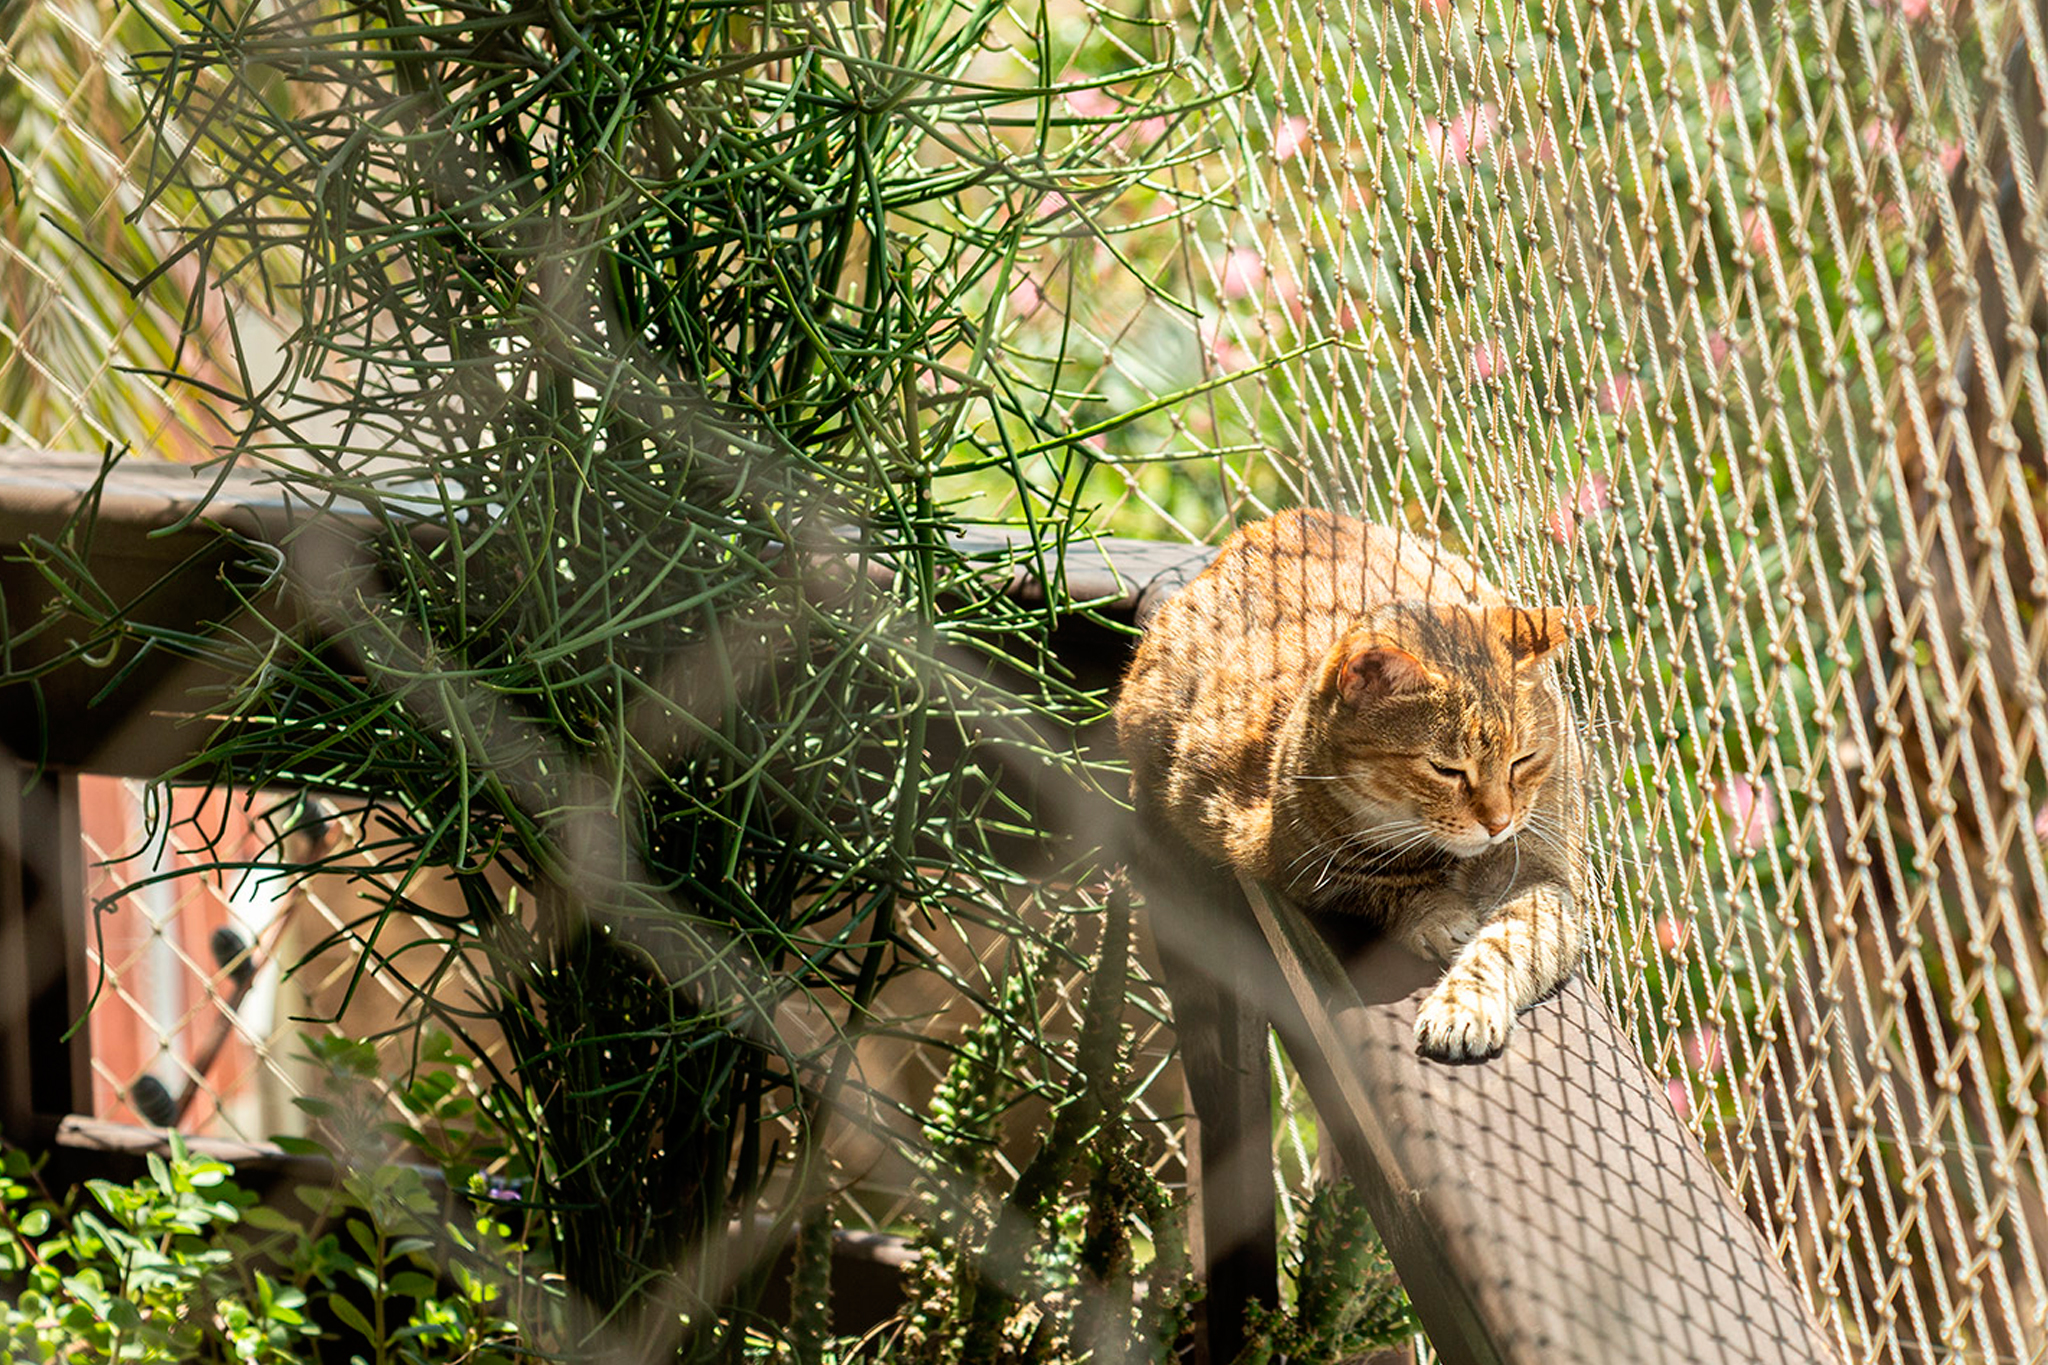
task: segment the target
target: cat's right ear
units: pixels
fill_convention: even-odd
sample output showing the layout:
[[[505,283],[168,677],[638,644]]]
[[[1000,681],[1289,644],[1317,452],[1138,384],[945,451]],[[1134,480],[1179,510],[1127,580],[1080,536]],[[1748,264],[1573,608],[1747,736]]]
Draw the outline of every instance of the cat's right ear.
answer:
[[[1430,673],[1415,656],[1397,647],[1360,643],[1347,649],[1341,668],[1338,685],[1345,700],[1354,703],[1427,689],[1432,681]]]

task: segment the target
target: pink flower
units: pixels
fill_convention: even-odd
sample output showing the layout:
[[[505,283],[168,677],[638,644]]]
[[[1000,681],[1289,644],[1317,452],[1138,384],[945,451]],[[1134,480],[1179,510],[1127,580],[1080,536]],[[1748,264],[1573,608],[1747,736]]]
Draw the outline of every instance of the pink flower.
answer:
[[[1023,275],[1013,287],[1008,297],[1008,308],[1012,315],[1021,319],[1030,318],[1048,301],[1041,287],[1030,275]]]
[[[1611,478],[1604,473],[1588,471],[1580,479],[1574,491],[1573,503],[1578,514],[1589,516],[1596,515],[1604,509],[1616,505],[1612,492]]]
[[[1223,333],[1222,320],[1204,317],[1197,322],[1197,334],[1204,356],[1211,361],[1220,372],[1233,373],[1249,366],[1251,358],[1247,350]]]
[[[1070,111],[1078,117],[1086,119],[1105,119],[1117,113],[1120,107],[1116,99],[1104,90],[1092,87],[1066,92],[1064,100]]]
[[[1154,116],[1140,120],[1130,128],[1126,135],[1127,140],[1143,146],[1154,145],[1166,135],[1169,126],[1168,119],[1163,116]]]
[[[1544,128],[1537,135],[1529,151],[1529,159],[1532,164],[1541,167],[1555,165],[1558,159],[1556,141],[1548,128]]]
[[[1250,247],[1235,247],[1225,254],[1220,279],[1221,294],[1226,299],[1244,299],[1257,292],[1264,277],[1264,263],[1259,251]]]
[[[1707,786],[1710,793],[1735,827],[1735,840],[1746,852],[1753,853],[1770,841],[1772,827],[1778,820],[1776,798],[1768,786],[1759,786],[1743,775],[1733,775],[1725,784],[1709,780]]]
[[[1333,329],[1340,334],[1347,334],[1358,330],[1363,320],[1352,297],[1347,294],[1339,300],[1333,318]]]
[[[1933,11],[1932,0],[1865,0],[1866,5],[1871,8],[1889,8],[1895,10],[1902,18],[1911,23],[1923,23],[1930,17]]]
[[[1108,448],[1108,440],[1107,433],[1098,432],[1083,439],[1083,444],[1099,452],[1106,452]]]
[[[1718,329],[1708,334],[1706,341],[1711,370],[1718,375],[1725,366],[1731,352],[1731,344],[1727,336]]]
[[[1723,1040],[1718,1030],[1707,1028],[1696,1031],[1688,1030],[1683,1036],[1683,1047],[1688,1066],[1697,1073],[1713,1074],[1721,1069],[1725,1060]]]
[[[1066,195],[1058,191],[1049,191],[1040,199],[1033,215],[1035,221],[1041,223],[1048,221],[1068,211],[1073,206]]]
[[[1942,145],[1937,152],[1937,158],[1944,175],[1952,177],[1964,160],[1965,150],[1963,143],[1958,139]]]
[[[1689,1088],[1684,1080],[1674,1077],[1667,1079],[1666,1086],[1667,1099],[1677,1117],[1684,1119],[1690,1116],[1691,1108]]]
[[[1458,110],[1447,123],[1434,119],[1424,119],[1423,124],[1424,138],[1432,156],[1443,166],[1447,167],[1461,161],[1475,161],[1490,143],[1500,121],[1498,108],[1492,101]]]
[[[2048,804],[2045,804],[2035,812],[2033,819],[2033,830],[2037,838],[2044,841],[2048,841]]]
[[[1732,107],[1734,97],[1727,81],[1714,81],[1707,88],[1707,98],[1710,109],[1717,115],[1725,113]]]
[[[1768,214],[1760,208],[1753,208],[1746,213],[1742,221],[1742,231],[1744,239],[1752,251],[1759,253],[1767,253],[1775,242],[1775,234]]]
[[[1313,127],[1311,120],[1302,116],[1290,116],[1280,121],[1273,134],[1272,155],[1277,162],[1286,162],[1297,156],[1308,141]]]
[[[1667,915],[1659,918],[1656,924],[1656,932],[1660,948],[1669,955],[1678,956],[1688,946],[1692,931],[1689,923],[1674,915]]]
[[[1497,341],[1487,341],[1474,346],[1470,354],[1470,365],[1475,381],[1485,383],[1506,372],[1511,362],[1510,354],[1504,345]]]
[[[1629,374],[1613,378],[1596,392],[1596,405],[1601,412],[1626,417],[1635,405],[1639,392],[1638,380]]]
[[[1578,516],[1570,502],[1560,502],[1544,517],[1543,526],[1546,532],[1559,543],[1567,546],[1572,543],[1576,535]]]

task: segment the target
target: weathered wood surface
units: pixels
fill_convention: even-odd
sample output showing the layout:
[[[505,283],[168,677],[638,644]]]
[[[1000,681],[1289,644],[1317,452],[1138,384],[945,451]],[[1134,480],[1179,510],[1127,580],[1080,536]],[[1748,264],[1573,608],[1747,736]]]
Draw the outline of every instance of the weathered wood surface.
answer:
[[[1504,1054],[1487,1062],[1449,1067],[1419,1057],[1412,1039],[1413,1016],[1438,973],[1395,947],[1362,939],[1331,945],[1307,917],[1261,887],[1246,890],[1289,1000],[1268,1003],[1348,1169],[1357,1181],[1438,1352],[1448,1361],[1660,1365],[1785,1365],[1836,1360],[1793,1285],[1587,984],[1580,978],[1521,1017]]]

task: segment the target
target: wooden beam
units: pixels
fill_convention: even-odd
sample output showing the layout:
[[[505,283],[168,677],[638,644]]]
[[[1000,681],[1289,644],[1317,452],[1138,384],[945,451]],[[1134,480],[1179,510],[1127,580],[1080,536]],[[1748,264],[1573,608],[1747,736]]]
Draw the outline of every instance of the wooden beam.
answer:
[[[1420,1058],[1412,1041],[1413,1016],[1438,972],[1389,944],[1318,925],[1262,886],[1245,889],[1289,999],[1274,1017],[1350,1173],[1360,1189],[1437,1351],[1445,1361],[1604,1365],[1804,1365],[1837,1359],[1794,1286],[1582,978],[1520,1018],[1504,1054],[1487,1062],[1451,1067]]]

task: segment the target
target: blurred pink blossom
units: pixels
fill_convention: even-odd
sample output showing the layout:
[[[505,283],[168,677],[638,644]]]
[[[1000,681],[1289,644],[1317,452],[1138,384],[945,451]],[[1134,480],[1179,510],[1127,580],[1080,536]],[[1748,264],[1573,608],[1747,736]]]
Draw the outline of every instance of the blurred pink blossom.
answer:
[[[1423,123],[1424,138],[1431,154],[1440,164],[1447,167],[1461,161],[1475,161],[1490,143],[1500,121],[1498,107],[1491,100],[1475,106],[1469,106],[1456,112],[1447,123],[1434,119],[1425,119]]]
[[[1530,149],[1529,159],[1532,164],[1542,167],[1554,165],[1558,161],[1556,141],[1549,129],[1545,128],[1538,133]]]
[[[1099,432],[1083,438],[1083,443],[1090,448],[1099,452],[1106,452],[1108,448],[1108,438],[1107,433]]]
[[[1034,221],[1042,223],[1067,212],[1072,206],[1071,202],[1064,193],[1057,191],[1049,191],[1041,197],[1033,214]]]
[[[1667,915],[1659,918],[1656,924],[1656,931],[1659,944],[1664,952],[1675,956],[1683,952],[1689,942],[1692,930],[1689,923],[1675,915]]]
[[[1601,412],[1625,417],[1631,412],[1639,396],[1639,382],[1632,374],[1614,377],[1596,392],[1596,405]]]
[[[1756,785],[1747,777],[1739,774],[1730,777],[1726,783],[1707,782],[1708,790],[1735,827],[1735,840],[1745,851],[1753,853],[1770,841],[1773,825],[1779,820],[1776,799],[1770,787]]]
[[[1155,144],[1166,135],[1169,126],[1168,119],[1163,116],[1153,116],[1138,121],[1127,131],[1126,140],[1144,146],[1149,146]]]
[[[1234,373],[1249,366],[1252,358],[1244,348],[1226,334],[1220,319],[1204,317],[1197,322],[1197,336],[1205,356],[1213,361],[1219,372]]]
[[[1333,330],[1339,334],[1347,334],[1358,330],[1362,322],[1362,317],[1353,298],[1347,294],[1339,300],[1333,318]]]
[[[1556,504],[1544,518],[1543,527],[1548,534],[1562,545],[1570,545],[1576,537],[1578,515],[1572,504],[1567,501]]]
[[[1666,1086],[1667,1099],[1677,1117],[1684,1119],[1690,1116],[1691,1108],[1689,1088],[1686,1082],[1679,1078],[1674,1077],[1667,1079]]]
[[[1607,474],[1595,471],[1588,471],[1580,479],[1575,489],[1573,502],[1577,513],[1586,516],[1596,515],[1604,509],[1617,505],[1612,493],[1611,479]]]
[[[1887,8],[1895,10],[1901,17],[1910,23],[1923,23],[1933,14],[1932,0],[1864,0],[1868,8]]]
[[[1264,263],[1259,251],[1250,247],[1238,247],[1228,250],[1223,261],[1220,279],[1221,292],[1225,299],[1241,299],[1249,297],[1258,291],[1264,276]]]
[[[1022,319],[1030,318],[1047,302],[1046,297],[1039,283],[1029,275],[1024,275],[1012,288],[1008,297],[1008,309],[1013,316]]]
[[[2048,841],[2048,804],[2045,804],[2035,812],[2033,819],[2033,831],[2038,839]]]
[[[1725,1060],[1722,1036],[1718,1030],[1706,1028],[1699,1030],[1687,1030],[1683,1036],[1683,1047],[1688,1066],[1695,1072],[1712,1074],[1721,1070]]]
[[[1953,176],[1963,161],[1966,149],[1960,139],[1943,144],[1937,151],[1937,159],[1945,176]]]
[[[1731,353],[1731,344],[1725,333],[1715,330],[1707,335],[1706,341],[1711,370],[1718,375],[1725,365]]]
[[[1707,88],[1707,98],[1710,109],[1717,115],[1725,113],[1733,106],[1733,96],[1729,83],[1724,80],[1712,82]]]
[[[1272,153],[1275,160],[1279,162],[1289,161],[1299,154],[1308,141],[1313,127],[1311,120],[1305,116],[1288,116],[1280,122],[1273,132]]]
[[[1762,208],[1753,208],[1744,215],[1742,222],[1743,238],[1751,250],[1760,253],[1767,253],[1775,241],[1775,233],[1769,216]]]
[[[1085,88],[1067,92],[1064,97],[1065,102],[1073,114],[1083,119],[1105,119],[1117,113],[1120,107],[1116,99],[1107,92],[1098,88]]]
[[[1875,155],[1882,153],[1888,146],[1903,143],[1904,129],[1880,119],[1873,119],[1862,130],[1861,141],[1866,152]]]
[[[1472,374],[1476,382],[1487,382],[1505,373],[1511,363],[1512,358],[1506,347],[1498,341],[1487,341],[1474,346],[1470,354],[1470,365]]]

